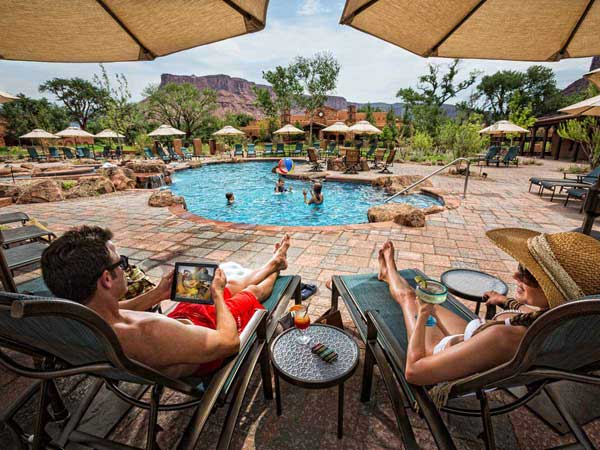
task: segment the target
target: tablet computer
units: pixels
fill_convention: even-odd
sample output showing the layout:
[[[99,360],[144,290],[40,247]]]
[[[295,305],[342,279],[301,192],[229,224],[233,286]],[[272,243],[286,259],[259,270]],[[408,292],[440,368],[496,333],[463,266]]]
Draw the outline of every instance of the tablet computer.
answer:
[[[175,266],[171,296],[172,301],[205,304],[213,304],[210,289],[218,265],[207,263],[193,263],[177,262]]]

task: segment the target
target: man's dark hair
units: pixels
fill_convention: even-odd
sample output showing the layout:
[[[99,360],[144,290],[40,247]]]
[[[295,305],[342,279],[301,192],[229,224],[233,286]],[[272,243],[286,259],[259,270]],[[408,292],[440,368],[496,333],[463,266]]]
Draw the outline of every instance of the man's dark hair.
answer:
[[[112,239],[113,235],[109,229],[104,229],[97,226],[82,226],[68,231],[49,245],[43,252],[41,262],[42,272],[45,283],[55,296],[75,301],[82,304],[86,304],[96,291],[97,281],[104,270],[112,264],[109,251],[106,245],[108,241]]]
[[[320,195],[322,191],[322,187],[321,183],[315,183],[313,187],[313,190],[315,194]]]
[[[225,194],[227,200],[231,200],[233,197],[233,193],[231,192],[227,192],[226,195]]]

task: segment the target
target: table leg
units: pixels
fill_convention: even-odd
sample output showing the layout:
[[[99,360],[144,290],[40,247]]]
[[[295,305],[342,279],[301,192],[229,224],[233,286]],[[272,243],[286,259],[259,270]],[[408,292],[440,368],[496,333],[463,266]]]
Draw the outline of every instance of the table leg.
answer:
[[[282,412],[281,401],[280,384],[279,377],[276,371],[274,371],[275,389],[276,406],[276,410],[277,416],[280,416]]]
[[[338,423],[337,436],[340,440],[343,436],[343,421],[344,399],[344,384],[343,382],[339,384],[338,399]]]
[[[481,302],[477,302],[476,309],[475,308],[475,313],[478,317],[479,316],[481,304]]]

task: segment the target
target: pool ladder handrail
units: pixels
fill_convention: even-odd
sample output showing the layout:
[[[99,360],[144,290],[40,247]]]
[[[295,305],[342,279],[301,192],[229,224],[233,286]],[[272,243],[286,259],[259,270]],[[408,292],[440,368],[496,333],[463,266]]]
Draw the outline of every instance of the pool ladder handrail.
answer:
[[[383,202],[386,203],[390,201],[394,198],[398,196],[406,193],[412,189],[428,179],[460,161],[467,161],[467,166],[464,187],[463,198],[466,198],[467,193],[467,189],[470,171],[470,165],[473,159],[462,157],[456,159],[419,180],[413,183],[409,186],[389,197]]]

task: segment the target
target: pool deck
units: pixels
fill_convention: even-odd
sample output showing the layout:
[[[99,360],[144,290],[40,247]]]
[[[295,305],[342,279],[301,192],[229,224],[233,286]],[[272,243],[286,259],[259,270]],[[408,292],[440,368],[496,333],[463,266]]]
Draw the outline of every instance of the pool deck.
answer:
[[[425,228],[408,228],[389,223],[307,229],[303,228],[247,225],[241,226],[198,219],[179,209],[153,208],[146,205],[151,192],[140,190],[61,202],[6,207],[0,212],[23,211],[45,223],[58,234],[76,225],[91,224],[112,228],[116,244],[132,261],[147,268],[150,276],[159,278],[165,266],[200,258],[216,262],[231,260],[253,269],[269,260],[273,245],[287,232],[292,237],[287,274],[300,274],[304,282],[318,284],[318,293],[309,299],[311,317],[316,318],[328,308],[331,296],[324,283],[333,275],[375,272],[377,268],[377,250],[388,238],[394,242],[398,267],[416,267],[435,278],[450,268],[469,267],[497,275],[513,288],[512,273],[517,264],[485,238],[485,230],[503,227],[523,227],[548,232],[569,230],[582,225],[577,200],[565,208],[560,199],[550,200],[527,192],[530,176],[562,177],[556,170],[570,163],[545,160],[543,164],[505,168],[483,167],[488,179],[473,178],[459,208],[428,216]],[[393,449],[402,448],[391,405],[377,369],[372,401],[365,404],[359,402],[361,367],[346,384],[345,437],[339,442],[335,435],[335,408],[336,390],[306,391],[282,382],[283,416],[276,417],[274,403],[263,400],[258,375],[255,371],[231,448],[236,449]],[[541,449],[569,442],[572,438],[559,435],[524,407],[507,416],[495,418],[498,449]],[[110,433],[120,441],[133,445],[143,445],[146,431],[142,421],[145,414],[133,409],[119,427]],[[160,413],[159,422],[164,431],[158,435],[161,448],[173,448],[189,418],[189,413]],[[459,448],[470,449],[483,448],[472,421],[453,422],[451,430]],[[30,382],[0,370],[0,398],[8,402]],[[219,421],[225,413],[221,409],[211,419],[197,449],[213,449],[219,433]],[[433,186],[458,195],[462,193],[464,178],[439,175],[432,178]],[[410,417],[421,447],[428,449],[435,448],[425,423],[411,412]],[[427,175],[436,168],[411,164],[395,164],[390,169],[396,174]],[[596,446],[600,445],[600,421],[596,420],[585,426]],[[342,305],[343,323],[352,334],[357,332]],[[498,393],[495,400],[506,399],[507,393]],[[345,179],[355,179],[356,175],[339,175]],[[179,394],[167,392],[173,399]],[[380,175],[369,172],[368,177]]]

